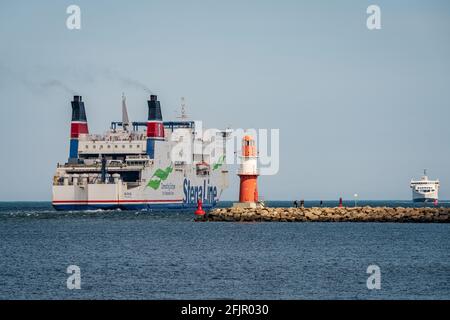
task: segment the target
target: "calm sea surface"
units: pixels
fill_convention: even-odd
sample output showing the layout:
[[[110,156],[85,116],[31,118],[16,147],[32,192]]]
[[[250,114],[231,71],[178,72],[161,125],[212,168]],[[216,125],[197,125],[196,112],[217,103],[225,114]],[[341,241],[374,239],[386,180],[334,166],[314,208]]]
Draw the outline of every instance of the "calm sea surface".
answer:
[[[450,299],[450,224],[338,223],[245,223],[193,222],[193,213],[96,211],[86,212],[55,212],[49,203],[0,203],[0,299]],[[65,271],[70,264],[81,268],[81,290],[68,290],[66,284],[68,275]],[[374,264],[381,268],[381,290],[368,290],[366,268]],[[413,206],[410,202],[392,201],[362,202],[358,205]],[[290,206],[289,202],[270,202],[270,206]],[[334,206],[337,202],[325,202],[325,205]],[[449,202],[442,202],[442,206],[450,206]],[[306,206],[318,205],[307,201]]]

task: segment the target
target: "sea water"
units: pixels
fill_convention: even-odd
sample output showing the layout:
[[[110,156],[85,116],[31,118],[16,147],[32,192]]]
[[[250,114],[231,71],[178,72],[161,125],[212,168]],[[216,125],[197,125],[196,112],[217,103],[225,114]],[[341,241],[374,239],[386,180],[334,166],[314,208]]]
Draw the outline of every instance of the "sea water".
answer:
[[[226,222],[194,222],[192,212],[105,211],[55,212],[49,203],[24,203],[0,202],[0,299],[450,299],[450,224],[424,223],[298,223],[267,222],[246,223]],[[80,289],[69,290],[67,284],[67,268],[72,265],[78,266],[80,271]],[[368,289],[367,280],[371,275],[366,272],[369,265],[380,267],[380,289]],[[409,201],[366,202],[362,201],[357,205],[388,206],[413,206]],[[270,206],[290,206],[292,202],[269,202]],[[306,201],[305,206],[313,206],[319,203]],[[338,202],[323,202],[328,206],[335,206]],[[355,205],[351,202],[344,205]]]

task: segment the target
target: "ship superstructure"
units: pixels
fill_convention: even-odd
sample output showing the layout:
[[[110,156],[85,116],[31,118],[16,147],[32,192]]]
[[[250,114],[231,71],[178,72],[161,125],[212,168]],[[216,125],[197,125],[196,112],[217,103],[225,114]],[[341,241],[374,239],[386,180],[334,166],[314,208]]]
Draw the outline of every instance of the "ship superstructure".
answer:
[[[437,201],[438,199],[439,184],[439,180],[431,180],[428,178],[426,168],[423,175],[420,180],[411,180],[410,186],[412,189],[412,197],[414,202],[430,202]]]
[[[225,159],[225,142],[230,132],[218,130],[208,137],[202,134],[201,128],[197,128],[197,122],[185,120],[179,121],[163,121],[160,102],[155,95],[151,95],[148,101],[148,120],[144,122],[129,122],[124,95],[122,102],[122,122],[112,122],[109,130],[103,134],[89,134],[85,106],[81,96],[74,96],[72,103],[72,115],[69,158],[65,164],[58,164],[53,180],[53,195],[52,204],[56,210],[124,209],[137,210],[146,209],[150,210],[185,209],[197,207],[197,200],[201,199],[205,208],[210,208],[216,205],[224,189],[228,187],[228,172]],[[214,143],[214,154],[205,154],[203,148],[180,148],[180,143],[188,141],[194,143],[209,144]]]

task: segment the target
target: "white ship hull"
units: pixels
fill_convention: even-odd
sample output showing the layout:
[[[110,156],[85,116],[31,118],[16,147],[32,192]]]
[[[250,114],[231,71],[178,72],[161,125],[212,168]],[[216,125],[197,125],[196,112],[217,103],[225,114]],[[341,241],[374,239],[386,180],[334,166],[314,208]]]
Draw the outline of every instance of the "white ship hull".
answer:
[[[128,190],[126,183],[121,182],[104,184],[90,184],[70,185],[66,186],[62,185],[53,186],[53,205],[56,210],[84,210],[107,209],[138,210],[146,210],[189,209],[197,207],[197,199],[201,199],[204,208],[208,209],[214,207],[218,202],[224,187],[219,184],[219,177],[215,178],[204,179],[184,177],[182,174],[173,172],[173,176],[160,184],[159,188],[155,190],[145,184]]]
[[[433,202],[436,200],[438,200],[438,194],[439,193],[435,192],[424,194],[419,192],[413,191],[412,193],[412,197],[414,202]]]

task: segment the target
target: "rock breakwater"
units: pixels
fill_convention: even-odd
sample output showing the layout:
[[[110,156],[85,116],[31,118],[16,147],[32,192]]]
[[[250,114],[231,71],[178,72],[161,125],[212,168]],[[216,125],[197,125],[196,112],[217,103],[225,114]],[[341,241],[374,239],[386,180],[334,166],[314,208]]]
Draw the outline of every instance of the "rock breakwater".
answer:
[[[210,211],[207,217],[208,221],[240,221],[245,222],[270,221],[293,222],[427,222],[446,223],[450,222],[450,208],[411,208],[397,207],[393,208],[389,207],[334,207],[292,208],[273,208],[269,207],[256,209],[246,208],[220,208]]]

